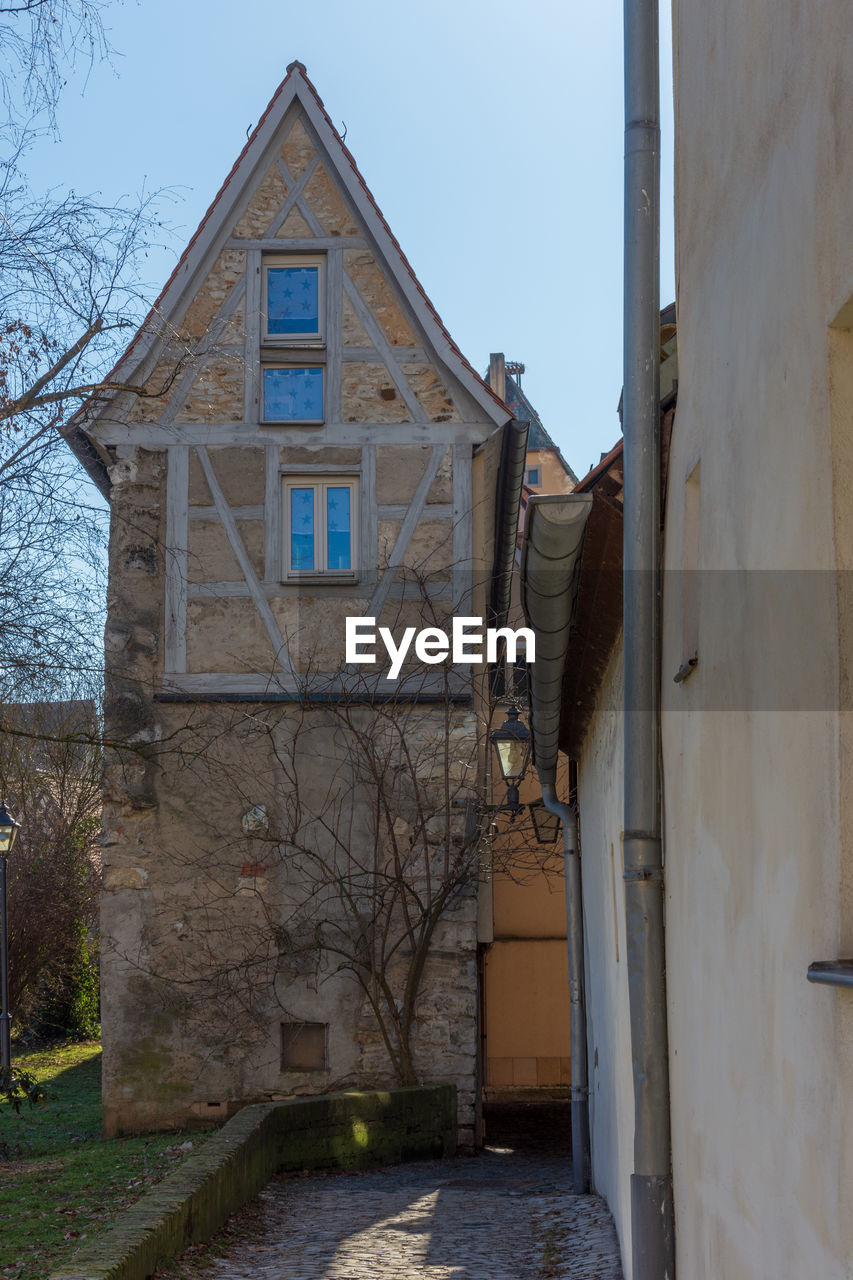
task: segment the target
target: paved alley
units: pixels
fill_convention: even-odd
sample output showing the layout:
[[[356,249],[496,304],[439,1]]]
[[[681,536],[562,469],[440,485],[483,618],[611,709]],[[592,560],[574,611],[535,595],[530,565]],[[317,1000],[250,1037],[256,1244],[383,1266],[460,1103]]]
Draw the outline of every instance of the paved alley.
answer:
[[[406,1165],[360,1174],[337,1174],[273,1180],[260,1196],[255,1227],[247,1238],[230,1243],[221,1257],[208,1259],[202,1274],[217,1280],[622,1280],[615,1230],[605,1204],[599,1197],[573,1197],[564,1132],[550,1125],[523,1144],[524,1128],[501,1132],[497,1125],[481,1155]],[[199,1276],[199,1258],[194,1258],[191,1275]],[[184,1274],[179,1267],[168,1275]]]

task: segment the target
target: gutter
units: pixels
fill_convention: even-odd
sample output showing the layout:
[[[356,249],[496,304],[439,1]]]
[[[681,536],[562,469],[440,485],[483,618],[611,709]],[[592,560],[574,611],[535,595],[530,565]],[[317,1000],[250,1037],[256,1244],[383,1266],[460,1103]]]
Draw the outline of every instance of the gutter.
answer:
[[[562,687],[585,528],[593,503],[592,495],[532,495],[528,504],[521,563],[522,601],[525,616],[536,637],[536,659],[530,668],[531,691],[530,700],[534,758],[546,809],[560,818],[563,833],[569,972],[571,1047],[571,1112],[573,1191],[584,1195],[590,1190],[590,1143],[582,889],[576,808],[559,799],[556,786]]]
[[[112,485],[106,464],[87,434],[79,427],[73,425],[75,418],[79,415],[75,414],[71,420],[71,425],[61,433],[70,449],[104,498],[109,502]]]
[[[492,580],[489,604],[489,627],[505,627],[511,601],[511,591],[515,565],[520,507],[530,422],[511,419],[504,425],[496,487],[495,538]]]

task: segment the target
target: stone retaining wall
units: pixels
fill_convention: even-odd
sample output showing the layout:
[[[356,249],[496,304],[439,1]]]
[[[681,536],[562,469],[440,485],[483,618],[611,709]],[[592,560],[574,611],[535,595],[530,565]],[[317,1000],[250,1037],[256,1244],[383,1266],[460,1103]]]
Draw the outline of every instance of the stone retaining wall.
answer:
[[[230,1215],[248,1201],[278,1172],[330,1168],[347,1169],[454,1154],[456,1138],[456,1096],[452,1085],[438,1085],[377,1092],[350,1092],[245,1107],[197,1152],[117,1219],[110,1229],[50,1276],[52,1280],[145,1280],[158,1264],[212,1235]]]

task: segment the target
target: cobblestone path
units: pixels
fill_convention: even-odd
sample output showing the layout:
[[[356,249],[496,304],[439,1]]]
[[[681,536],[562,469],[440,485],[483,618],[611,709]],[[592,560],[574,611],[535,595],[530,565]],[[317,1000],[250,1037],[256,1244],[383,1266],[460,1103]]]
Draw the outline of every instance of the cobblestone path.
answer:
[[[271,1182],[261,1195],[257,1225],[250,1238],[233,1243],[222,1258],[210,1258],[201,1270],[196,1258],[191,1274],[217,1280],[623,1280],[615,1232],[605,1203],[597,1197],[572,1196],[569,1162],[564,1155],[520,1151],[494,1145],[475,1157],[412,1164],[366,1173],[284,1178]]]

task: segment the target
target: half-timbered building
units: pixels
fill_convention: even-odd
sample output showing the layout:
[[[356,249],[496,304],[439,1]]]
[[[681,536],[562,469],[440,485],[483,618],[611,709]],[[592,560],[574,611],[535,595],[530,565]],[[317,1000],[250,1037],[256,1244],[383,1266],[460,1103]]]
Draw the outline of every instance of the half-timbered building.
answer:
[[[358,666],[345,660],[345,619],[372,618],[398,636],[406,625],[448,627],[453,614],[500,624],[507,608],[526,432],[464,359],[424,293],[302,67],[294,62],[110,382],[118,388],[76,416],[67,438],[112,507],[107,662],[102,993],[105,1125],[108,1132],[219,1119],[245,1103],[308,1091],[416,1078],[456,1082],[462,1137],[473,1136],[477,1066],[476,885],[458,888],[434,925],[411,1007],[398,981],[412,955],[406,940],[391,946],[388,904],[352,894],[351,867],[386,866],[422,842],[427,856],[415,895],[461,845],[483,769],[475,669],[414,659],[394,682],[382,662]],[[412,1060],[400,1071],[399,1043],[388,1043],[388,1008],[407,1023]],[[336,947],[325,930],[349,911],[361,933]],[[402,722],[394,755],[378,766],[376,722],[382,716],[386,740]],[[389,952],[365,985],[363,966],[385,944]],[[421,783],[443,799],[425,816]],[[399,913],[411,900],[397,887]]]

